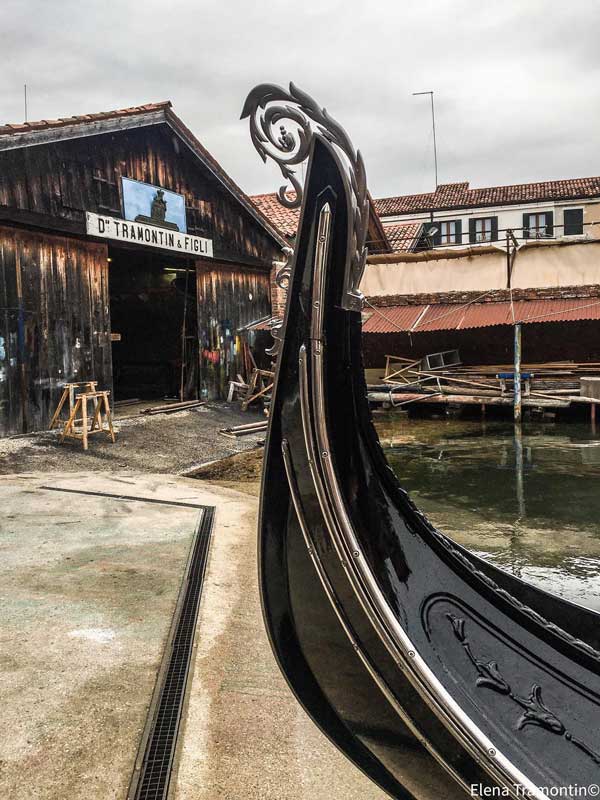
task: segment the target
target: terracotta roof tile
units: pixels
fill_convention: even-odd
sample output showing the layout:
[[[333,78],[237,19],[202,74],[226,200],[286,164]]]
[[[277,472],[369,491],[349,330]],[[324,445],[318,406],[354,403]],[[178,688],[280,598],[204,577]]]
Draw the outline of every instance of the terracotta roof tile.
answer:
[[[49,120],[43,120],[10,124],[6,124],[0,127],[0,136],[10,134],[23,133],[29,130],[37,130],[62,126],[67,126],[79,124],[83,124],[106,119],[128,116],[155,111],[168,109],[172,105],[170,101],[161,102],[148,104],[110,111]]]
[[[282,205],[279,200],[276,193],[269,193],[258,195],[250,196],[251,200],[266,217],[287,237],[291,237],[295,235],[297,230],[299,220],[300,208],[289,209]],[[291,199],[295,198],[295,193],[291,192],[286,196]]]
[[[380,217],[424,211],[496,205],[502,205],[557,200],[576,199],[600,196],[600,177],[588,177],[571,179],[470,189],[468,182],[445,184],[438,186],[435,192],[391,197],[375,200],[375,207]]]
[[[296,233],[299,222],[300,208],[289,209],[281,204],[276,193],[254,195],[250,198],[260,211],[288,238],[293,237]],[[373,201],[369,194],[370,208],[370,215],[367,244],[372,252],[390,252],[391,246],[387,237],[387,229],[381,222],[374,210]],[[295,192],[289,192],[286,196],[291,199],[295,197]]]
[[[393,252],[405,252],[412,251],[415,247],[418,241],[422,226],[422,223],[409,223],[407,224],[392,224],[384,225],[384,230]]]

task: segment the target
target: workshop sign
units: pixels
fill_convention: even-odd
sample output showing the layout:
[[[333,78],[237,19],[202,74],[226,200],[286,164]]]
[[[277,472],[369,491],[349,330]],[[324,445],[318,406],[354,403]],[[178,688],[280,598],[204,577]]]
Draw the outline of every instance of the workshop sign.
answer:
[[[121,192],[123,216],[126,220],[151,224],[185,233],[187,232],[185,201],[184,195],[160,187],[121,176]]]
[[[131,221],[114,217],[101,215],[91,212],[86,212],[86,231],[88,235],[119,241],[175,251],[184,254],[194,256],[213,257],[213,245],[212,240],[160,226],[139,221]]]

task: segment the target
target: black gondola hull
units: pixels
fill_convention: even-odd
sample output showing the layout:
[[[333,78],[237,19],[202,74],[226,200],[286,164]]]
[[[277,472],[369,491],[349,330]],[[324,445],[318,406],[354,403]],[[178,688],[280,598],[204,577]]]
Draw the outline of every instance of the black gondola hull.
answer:
[[[259,539],[260,582],[265,620],[276,657],[295,694],[319,726],[352,760],[393,797],[458,797],[476,787],[500,787],[517,796],[544,788],[596,783],[600,774],[600,670],[597,615],[587,611],[574,619],[573,607],[480,562],[437,532],[414,506],[387,465],[370,418],[362,369],[360,313],[343,308],[352,207],[350,186],[342,163],[326,138],[316,135],[313,141],[268,434],[262,488]]]

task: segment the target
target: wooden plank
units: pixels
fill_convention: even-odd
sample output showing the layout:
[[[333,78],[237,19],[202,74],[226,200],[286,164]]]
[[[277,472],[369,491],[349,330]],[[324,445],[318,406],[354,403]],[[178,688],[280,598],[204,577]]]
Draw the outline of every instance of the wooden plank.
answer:
[[[82,379],[96,380],[107,389],[111,389],[111,366],[110,355],[103,346],[108,320],[108,282],[99,278],[107,271],[106,246],[43,233],[0,227],[0,266],[5,283],[4,290],[5,301],[14,311],[4,314],[4,327],[13,319],[14,331],[8,334],[11,342],[21,342],[10,355],[12,365],[8,377],[11,382],[9,408],[3,412],[4,434],[46,429],[60,398],[64,384]]]
[[[512,397],[496,397],[465,395],[446,395],[432,394],[428,395],[413,396],[412,400],[426,403],[441,404],[472,405],[488,405],[509,406],[513,405]],[[560,399],[552,400],[540,398],[523,397],[523,406],[534,407],[568,408],[570,404],[571,398],[567,400]],[[390,392],[368,392],[368,397],[371,402],[390,403]],[[402,394],[398,393],[393,397],[402,398]]]

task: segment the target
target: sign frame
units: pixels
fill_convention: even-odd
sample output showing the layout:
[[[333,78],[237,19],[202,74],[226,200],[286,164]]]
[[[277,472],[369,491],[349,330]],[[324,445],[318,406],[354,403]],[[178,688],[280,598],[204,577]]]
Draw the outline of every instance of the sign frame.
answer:
[[[88,211],[86,215],[86,231],[88,235],[128,244],[135,244],[162,250],[166,250],[188,256],[213,258],[213,240],[144,223],[132,221]]]
[[[163,216],[166,212],[163,224],[172,230],[177,230],[182,233],[187,233],[187,215],[185,195],[163,187],[138,180],[122,175],[120,182],[121,206],[122,215],[124,219],[133,222],[141,222],[149,224],[155,224],[150,220],[153,201],[159,194],[164,204]],[[169,211],[169,206],[175,206],[175,211]],[[138,215],[144,215],[138,220]]]

